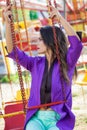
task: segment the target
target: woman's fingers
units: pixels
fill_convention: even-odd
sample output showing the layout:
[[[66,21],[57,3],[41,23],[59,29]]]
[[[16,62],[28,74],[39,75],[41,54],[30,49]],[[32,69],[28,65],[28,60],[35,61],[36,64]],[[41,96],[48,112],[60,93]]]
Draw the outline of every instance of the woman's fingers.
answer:
[[[11,8],[11,4],[6,7],[6,11],[10,10]]]
[[[60,19],[60,15],[61,16],[57,8],[56,8],[52,6],[47,6],[50,8],[49,17],[53,19],[56,19],[59,23]]]
[[[3,15],[5,16],[3,16],[5,21],[10,22],[12,20],[10,19],[12,16],[12,12],[10,11],[4,11]]]
[[[8,20],[8,22],[11,22],[12,16],[12,12],[10,11],[9,10],[6,14],[6,16]]]
[[[4,10],[3,8],[3,17],[5,21],[10,22],[12,17],[12,12],[10,11],[11,7],[11,5],[7,6]]]
[[[56,13],[57,12],[54,11],[50,12],[49,16],[52,17],[50,18],[56,17]]]

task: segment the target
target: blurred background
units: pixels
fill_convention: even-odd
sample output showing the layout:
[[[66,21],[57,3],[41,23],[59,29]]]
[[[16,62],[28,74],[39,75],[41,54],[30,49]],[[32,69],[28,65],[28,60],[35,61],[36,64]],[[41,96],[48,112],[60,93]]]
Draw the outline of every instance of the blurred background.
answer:
[[[77,76],[78,77],[73,79],[72,92],[73,90],[73,111],[76,115],[76,123],[75,130],[87,130],[87,78],[87,0],[56,0],[57,6],[59,11],[64,18],[69,22],[80,37],[83,45],[83,49],[80,57],[78,61],[76,66],[78,74]],[[38,31],[41,26],[49,25],[50,24],[49,13],[48,14],[47,0],[11,0],[12,5],[13,3],[12,10],[12,11],[14,19],[14,26],[15,34],[16,44],[21,50],[25,51],[28,55],[37,56],[38,54],[36,47],[36,42],[31,42],[31,37],[37,37],[37,33]],[[22,99],[20,87],[19,82],[19,80],[16,63],[12,60],[6,57],[7,53],[5,48],[6,46],[5,32],[6,30],[4,19],[2,13],[3,15],[3,9],[5,8],[6,4],[6,0],[0,0],[0,114],[0,130],[7,129],[5,130],[10,130],[9,122],[7,122],[11,120],[14,119],[9,117],[15,115],[8,115],[6,119],[4,114],[12,114],[9,110],[13,108],[12,105],[16,104],[16,109],[18,106],[18,104],[22,103]],[[26,99],[28,99],[30,94],[30,88],[31,76],[22,66],[22,74],[24,85],[26,95]],[[10,106],[8,107],[10,107],[8,111],[6,111],[6,107]],[[18,127],[14,127],[15,130],[20,126],[16,126]],[[54,5],[54,1],[52,0],[52,5]],[[19,107],[19,111],[23,108]],[[18,117],[17,114],[15,119],[19,118]],[[13,126],[11,126],[11,129],[13,129]],[[63,32],[64,30],[62,26]],[[15,110],[12,111],[15,112]],[[22,128],[19,129],[22,130]],[[22,116],[21,119],[23,118]]]

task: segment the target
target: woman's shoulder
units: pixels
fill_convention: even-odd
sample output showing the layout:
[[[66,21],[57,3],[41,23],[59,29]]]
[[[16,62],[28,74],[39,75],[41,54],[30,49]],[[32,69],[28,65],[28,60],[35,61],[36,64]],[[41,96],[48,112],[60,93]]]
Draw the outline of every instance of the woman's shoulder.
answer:
[[[69,41],[70,42],[72,43],[73,42],[81,42],[80,38],[78,36],[74,35],[69,35],[67,36]]]
[[[45,56],[35,56],[35,58],[37,62],[41,62],[45,61]]]

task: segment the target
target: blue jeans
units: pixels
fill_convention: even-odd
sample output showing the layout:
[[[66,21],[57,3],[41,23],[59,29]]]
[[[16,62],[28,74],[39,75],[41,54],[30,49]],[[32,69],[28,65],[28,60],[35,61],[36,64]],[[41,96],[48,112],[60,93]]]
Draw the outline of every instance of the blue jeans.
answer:
[[[26,126],[26,130],[59,130],[59,129],[56,125],[57,121],[60,120],[60,115],[58,114],[54,111],[44,111],[46,110],[42,111],[44,110],[39,110],[39,111],[35,113],[35,114],[29,121]]]

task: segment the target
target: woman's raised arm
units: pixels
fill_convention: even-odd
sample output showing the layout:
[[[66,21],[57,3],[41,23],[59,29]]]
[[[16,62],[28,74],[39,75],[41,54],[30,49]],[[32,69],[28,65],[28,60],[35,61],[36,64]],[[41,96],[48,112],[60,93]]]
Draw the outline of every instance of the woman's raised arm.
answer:
[[[59,13],[58,9],[52,6],[49,8],[51,8],[50,17],[57,20],[58,22],[59,23],[63,26],[68,36],[69,35],[70,36],[75,35],[79,38],[78,36],[71,25],[67,22],[65,18]]]
[[[9,53],[12,52],[13,48],[12,38],[11,33],[10,20],[10,18],[12,15],[11,11],[9,9],[11,8],[11,4],[10,6],[7,6],[3,11],[3,15],[5,16],[3,16],[5,21],[6,29],[6,42],[7,48]]]

